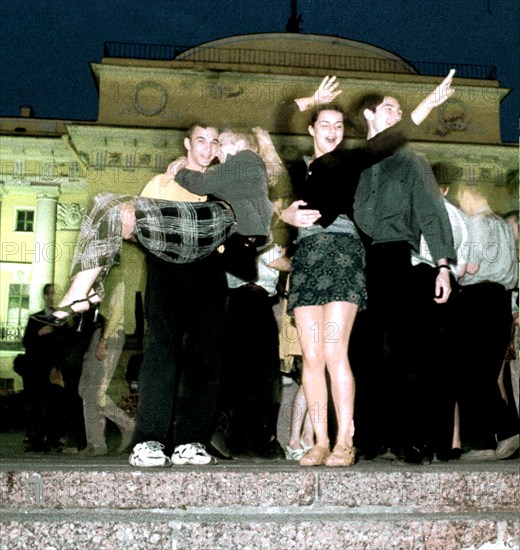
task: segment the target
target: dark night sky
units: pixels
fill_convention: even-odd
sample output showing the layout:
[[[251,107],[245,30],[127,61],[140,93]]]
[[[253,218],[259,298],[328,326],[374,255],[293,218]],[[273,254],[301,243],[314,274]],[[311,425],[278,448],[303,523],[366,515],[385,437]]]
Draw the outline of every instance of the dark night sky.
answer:
[[[267,32],[284,32],[289,13],[291,0],[0,0],[0,50],[3,54],[0,75],[0,116],[17,116],[21,105],[31,105],[39,117],[85,120],[95,120],[97,116],[97,94],[88,62],[101,60],[104,40],[191,46],[232,35]],[[517,142],[519,117],[520,2],[516,0],[298,0],[298,12],[303,15],[303,33],[333,35],[369,43],[393,52],[411,61],[424,61],[489,65],[496,65],[501,86],[514,89],[502,104],[502,139],[508,142]]]

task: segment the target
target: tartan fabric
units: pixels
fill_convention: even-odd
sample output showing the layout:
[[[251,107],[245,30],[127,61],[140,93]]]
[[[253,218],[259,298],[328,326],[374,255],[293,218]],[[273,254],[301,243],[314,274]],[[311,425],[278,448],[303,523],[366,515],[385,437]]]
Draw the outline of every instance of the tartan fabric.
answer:
[[[136,213],[136,236],[140,243],[149,251],[158,257],[166,261],[176,263],[189,263],[204,258],[217,249],[235,230],[235,221],[231,211],[220,201],[196,202],[176,202],[160,200],[152,200],[139,197],[133,201]]]
[[[226,205],[219,201],[197,202],[176,202],[108,193],[100,193],[93,197],[91,207],[83,218],[71,268],[71,276],[88,269],[99,267],[103,268],[98,280],[98,287],[112,266],[119,262],[122,245],[122,227],[120,213],[121,205],[131,202],[135,208],[136,221],[135,236],[144,248],[165,261],[176,263],[189,263],[206,257],[217,248],[236,230],[234,217]]]

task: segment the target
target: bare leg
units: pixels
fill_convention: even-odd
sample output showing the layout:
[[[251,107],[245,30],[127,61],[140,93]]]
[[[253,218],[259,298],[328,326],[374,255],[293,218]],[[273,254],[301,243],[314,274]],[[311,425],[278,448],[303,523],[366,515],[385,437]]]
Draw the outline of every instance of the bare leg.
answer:
[[[338,430],[336,446],[344,447],[353,447],[353,424],[355,383],[348,357],[348,348],[350,336],[357,312],[358,306],[347,302],[333,302],[324,306],[325,311],[324,322],[324,346],[325,360],[331,381],[331,389],[336,411],[338,423]]]
[[[458,402],[456,402],[454,412],[454,425],[452,441],[452,449],[461,449],[460,428],[460,424],[459,409]]]
[[[329,449],[329,442],[327,424],[327,390],[325,374],[325,360],[322,343],[322,332],[324,316],[324,306],[305,306],[295,308],[295,317],[296,323],[301,332],[302,355],[303,363],[302,384],[316,441],[316,447]]]
[[[71,306],[74,312],[87,311],[90,307],[90,302],[86,299],[90,292],[94,283],[101,272],[102,268],[100,267],[94,268],[79,272],[75,275],[69,288],[58,305],[58,307],[64,307],[71,304],[75,301],[80,300],[85,300]],[[63,317],[69,315],[65,312],[57,311],[53,314],[57,317]],[[99,300],[97,298],[92,300],[92,302]]]
[[[303,447],[308,448],[312,447],[314,444],[314,435],[311,421],[309,412],[307,411],[305,415],[302,434],[301,441]]]
[[[304,388],[300,385],[294,397],[292,410],[291,425],[291,429],[289,445],[292,449],[301,449],[302,431],[305,421],[309,426],[310,419],[307,410],[307,406],[303,389]],[[311,427],[311,434],[313,437],[312,428],[312,424]]]

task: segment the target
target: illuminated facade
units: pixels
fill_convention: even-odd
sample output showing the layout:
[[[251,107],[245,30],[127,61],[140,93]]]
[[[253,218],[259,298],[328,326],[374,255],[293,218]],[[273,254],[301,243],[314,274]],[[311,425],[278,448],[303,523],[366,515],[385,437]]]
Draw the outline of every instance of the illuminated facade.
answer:
[[[1,203],[0,340],[5,351],[8,343],[18,341],[29,312],[39,309],[43,284],[54,281],[63,289],[68,285],[68,271],[82,213],[90,196],[101,191],[138,194],[152,176],[162,171],[172,159],[183,153],[182,141],[184,130],[196,120],[216,126],[261,126],[269,130],[282,157],[291,161],[312,149],[305,116],[280,117],[280,107],[291,102],[293,98],[310,95],[326,73],[339,77],[343,94],[337,99],[347,109],[363,92],[378,91],[398,97],[407,113],[438,83],[450,67],[416,67],[390,52],[366,44],[340,38],[317,35],[275,33],[229,37],[180,52],[166,47],[108,43],[102,62],[90,64],[99,90],[99,109],[97,121],[85,122],[38,119],[25,107],[19,117],[0,118],[0,189]],[[510,91],[501,87],[491,69],[459,66],[454,85],[457,93],[423,124],[413,148],[425,154],[432,164],[440,162],[450,165],[454,190],[458,184],[472,182],[485,189],[496,212],[503,213],[518,208],[518,145],[500,143],[500,102]],[[123,266],[127,288],[127,334],[135,330],[134,295],[144,287],[143,254],[134,246],[125,244]],[[353,119],[347,127],[346,138],[362,139],[362,132]],[[4,351],[0,371],[4,370],[12,352]]]

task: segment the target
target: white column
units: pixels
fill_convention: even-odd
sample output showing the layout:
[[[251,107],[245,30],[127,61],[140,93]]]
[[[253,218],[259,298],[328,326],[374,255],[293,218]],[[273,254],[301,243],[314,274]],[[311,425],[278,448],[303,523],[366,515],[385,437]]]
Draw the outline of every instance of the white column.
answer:
[[[34,240],[34,253],[32,267],[32,273],[30,289],[30,294],[29,311],[32,312],[42,309],[43,305],[42,291],[45,284],[54,282],[54,277],[56,234],[57,205],[59,194],[59,187],[37,187],[37,203],[35,215]]]

